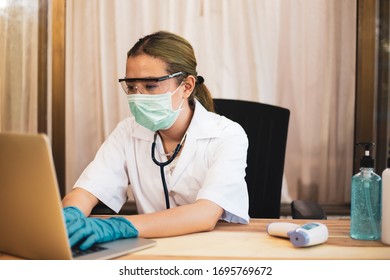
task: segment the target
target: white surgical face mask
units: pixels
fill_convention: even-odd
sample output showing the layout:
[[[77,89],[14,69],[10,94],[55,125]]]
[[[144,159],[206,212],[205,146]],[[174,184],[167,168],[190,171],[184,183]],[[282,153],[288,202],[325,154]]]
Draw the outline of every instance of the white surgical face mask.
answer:
[[[177,110],[172,110],[172,95],[178,90],[180,85],[173,93],[169,92],[162,94],[134,94],[128,95],[128,101],[130,109],[137,123],[154,132],[160,130],[164,130],[170,128],[174,123],[178,117],[182,109],[183,99],[179,106]]]

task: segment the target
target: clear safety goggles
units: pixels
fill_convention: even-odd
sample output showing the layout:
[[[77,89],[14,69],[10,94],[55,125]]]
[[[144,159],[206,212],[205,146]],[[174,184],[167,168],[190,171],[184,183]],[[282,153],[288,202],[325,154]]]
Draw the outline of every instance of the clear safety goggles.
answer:
[[[118,79],[121,86],[126,94],[127,95],[135,94],[139,93],[144,94],[160,94],[168,92],[171,85],[172,78],[179,77],[187,74],[184,72],[176,72],[176,73],[160,77],[144,78],[128,78]]]

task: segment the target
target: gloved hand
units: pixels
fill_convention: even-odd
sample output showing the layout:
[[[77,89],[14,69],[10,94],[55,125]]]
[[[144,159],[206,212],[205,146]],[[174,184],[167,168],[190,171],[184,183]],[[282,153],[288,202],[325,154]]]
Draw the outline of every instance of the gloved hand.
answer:
[[[73,220],[80,218],[84,218],[86,217],[81,211],[81,210],[76,207],[72,206],[68,206],[63,209],[64,216],[65,218],[65,222],[67,223]]]
[[[130,238],[138,236],[138,232],[136,228],[132,225],[130,221],[122,217],[114,217],[107,219],[93,218],[84,216],[73,220],[67,223],[67,228],[71,246],[73,246],[78,243],[82,242],[79,247],[81,250],[85,250],[92,246],[93,244],[98,243],[111,241],[123,238]]]

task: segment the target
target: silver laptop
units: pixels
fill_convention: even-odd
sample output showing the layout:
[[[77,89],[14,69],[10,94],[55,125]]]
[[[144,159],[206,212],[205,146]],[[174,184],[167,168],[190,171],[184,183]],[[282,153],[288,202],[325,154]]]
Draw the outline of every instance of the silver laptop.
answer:
[[[109,259],[150,247],[155,245],[156,241],[142,238],[121,239],[116,241],[98,244],[97,248],[86,254],[76,257],[70,247],[63,216],[59,191],[50,145],[47,137],[43,134],[30,134],[0,133],[0,252],[28,259],[50,259],[54,260],[65,259]]]

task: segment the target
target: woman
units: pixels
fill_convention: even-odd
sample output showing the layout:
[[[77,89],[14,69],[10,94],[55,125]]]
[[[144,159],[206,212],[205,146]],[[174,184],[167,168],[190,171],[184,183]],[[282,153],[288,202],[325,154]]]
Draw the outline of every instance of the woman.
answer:
[[[196,68],[197,64],[192,47],[186,40],[174,34],[166,32],[158,32],[140,39],[127,54],[126,75],[120,82],[128,98],[129,106],[133,116],[121,121],[99,150],[95,158],[81,175],[74,188],[63,200],[64,212],[71,244],[81,243],[80,249],[85,249],[95,243],[110,241],[118,238],[143,237],[163,237],[212,230],[220,219],[230,222],[248,223],[248,196],[245,178],[246,157],[248,142],[245,132],[238,124],[213,112],[213,101],[202,77],[197,75]],[[132,190],[137,205],[138,215],[105,219],[87,217],[99,200],[118,213],[127,199],[126,193],[129,186]]]

